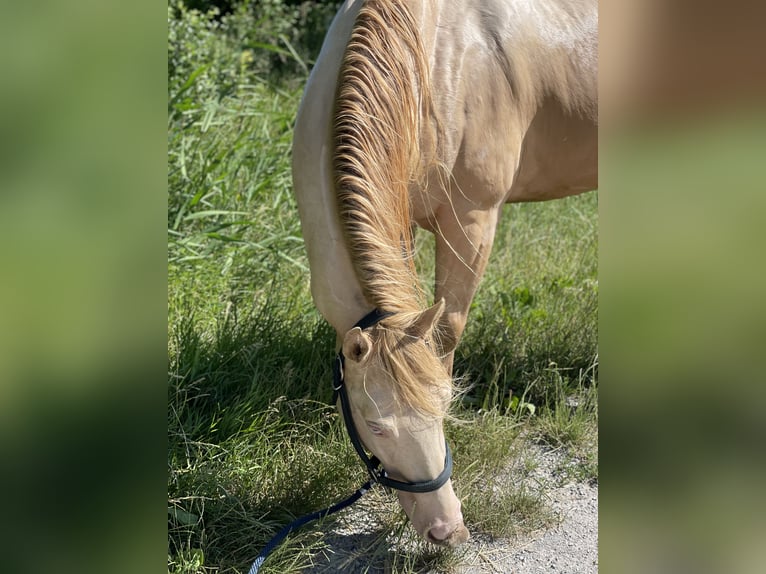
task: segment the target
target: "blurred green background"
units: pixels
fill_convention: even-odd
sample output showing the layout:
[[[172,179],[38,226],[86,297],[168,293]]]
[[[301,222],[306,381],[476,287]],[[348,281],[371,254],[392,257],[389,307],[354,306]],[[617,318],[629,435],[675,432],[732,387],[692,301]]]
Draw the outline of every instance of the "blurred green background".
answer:
[[[0,27],[0,61],[5,74],[0,89],[0,266],[0,452],[6,497],[3,526],[4,571],[142,572],[161,567],[166,554],[164,493],[166,478],[167,181],[168,7],[142,2],[17,3],[4,6]],[[761,365],[765,328],[764,214],[766,210],[762,70],[751,66],[735,82],[723,64],[710,70],[692,49],[673,66],[702,69],[692,80],[679,75],[674,106],[643,106],[635,92],[617,92],[608,104],[624,109],[602,120],[600,193],[599,338],[601,368],[601,566],[607,572],[757,572],[765,562],[764,376]],[[642,69],[662,69],[664,55],[679,53],[681,30],[708,33],[707,24],[684,22],[682,15],[701,12],[697,4],[602,2],[602,81]],[[707,10],[718,24],[714,38],[689,44],[730,55],[722,62],[740,63],[743,30],[763,20],[750,4],[712,2]],[[653,47],[662,33],[664,50],[656,54],[619,46],[624,37],[650,38]],[[646,82],[661,97],[665,84]]]

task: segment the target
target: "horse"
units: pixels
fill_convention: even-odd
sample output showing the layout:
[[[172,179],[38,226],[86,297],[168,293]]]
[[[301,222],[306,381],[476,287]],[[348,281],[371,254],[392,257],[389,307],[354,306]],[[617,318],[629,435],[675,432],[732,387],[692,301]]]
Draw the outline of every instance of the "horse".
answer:
[[[335,16],[308,80],[295,122],[292,155],[293,183],[310,270],[311,295],[318,310],[337,333],[336,389],[346,426],[374,478],[397,489],[399,501],[418,534],[435,545],[456,546],[470,538],[449,475],[452,461],[442,426],[453,396],[452,364],[473,297],[486,266],[503,204],[553,199],[597,189],[597,3],[593,0],[346,0]],[[413,262],[415,224],[435,234],[435,292],[433,305],[427,301]],[[375,471],[370,461],[383,465]]]

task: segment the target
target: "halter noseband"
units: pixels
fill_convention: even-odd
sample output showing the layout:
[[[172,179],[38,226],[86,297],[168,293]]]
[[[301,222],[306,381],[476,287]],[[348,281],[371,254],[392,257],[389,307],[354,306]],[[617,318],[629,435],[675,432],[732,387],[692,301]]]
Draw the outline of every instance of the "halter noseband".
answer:
[[[446,454],[444,468],[440,474],[432,480],[416,482],[404,482],[389,478],[379,459],[375,456],[369,457],[362,444],[352,417],[348,395],[345,384],[344,373],[345,359],[341,348],[336,356],[333,367],[333,374],[334,382],[333,387],[334,393],[333,402],[340,398],[343,416],[348,435],[357,453],[367,468],[372,480],[386,487],[398,490],[415,493],[423,493],[437,490],[449,480],[452,470],[452,458],[449,446],[445,441]],[[354,325],[363,330],[373,326],[383,319],[394,314],[374,309]]]

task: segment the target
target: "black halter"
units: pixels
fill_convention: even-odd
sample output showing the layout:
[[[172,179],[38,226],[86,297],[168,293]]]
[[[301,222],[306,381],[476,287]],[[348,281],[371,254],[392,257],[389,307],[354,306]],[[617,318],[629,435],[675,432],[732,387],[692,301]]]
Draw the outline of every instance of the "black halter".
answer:
[[[440,474],[432,480],[416,482],[405,482],[392,479],[388,477],[385,470],[376,456],[369,457],[362,444],[354,423],[344,379],[344,356],[341,348],[336,356],[333,368],[334,388],[333,403],[339,396],[346,428],[351,441],[357,453],[368,469],[372,481],[393,489],[416,493],[423,493],[437,490],[449,480],[452,470],[452,459],[449,447],[445,440],[445,447],[446,451],[444,468]],[[375,325],[381,320],[393,314],[375,309],[354,325],[363,330]]]

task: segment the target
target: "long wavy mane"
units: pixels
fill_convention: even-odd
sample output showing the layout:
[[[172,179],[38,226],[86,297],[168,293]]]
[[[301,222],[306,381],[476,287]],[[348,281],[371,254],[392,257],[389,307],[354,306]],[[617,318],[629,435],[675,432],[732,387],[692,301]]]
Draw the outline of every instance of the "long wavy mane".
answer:
[[[340,221],[356,273],[368,302],[381,309],[396,312],[374,330],[379,358],[386,366],[403,401],[422,411],[441,414],[434,404],[429,386],[450,384],[441,363],[422,345],[408,344],[406,329],[425,305],[425,299],[412,258],[413,244],[409,185],[422,174],[421,124],[431,108],[429,90],[429,72],[416,21],[403,1],[371,0],[360,9],[340,68],[332,135],[334,144],[333,170]]]
[[[428,68],[413,17],[403,1],[375,0],[366,3],[360,10],[341,65],[333,128],[335,151],[333,166],[340,218],[358,277],[369,302],[383,309],[400,312],[416,311],[422,308],[423,301],[412,259],[412,228],[408,189],[410,181],[416,176],[420,153],[419,136],[421,115],[424,111],[423,92],[428,87]]]

